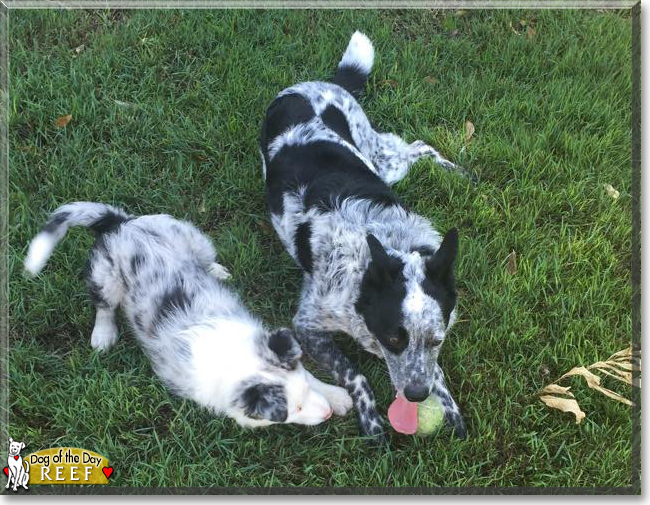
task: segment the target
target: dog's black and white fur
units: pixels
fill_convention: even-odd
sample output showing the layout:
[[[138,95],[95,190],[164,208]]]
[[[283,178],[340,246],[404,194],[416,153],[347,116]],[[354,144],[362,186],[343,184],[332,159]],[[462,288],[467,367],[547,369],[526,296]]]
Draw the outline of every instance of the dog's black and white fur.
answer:
[[[166,215],[132,216],[117,208],[99,203],[75,202],[61,207],[54,212],[43,229],[32,241],[25,262],[25,269],[34,276],[39,272],[70,226],[85,226],[95,231],[96,239],[88,260],[87,281],[97,312],[91,339],[91,346],[99,351],[109,349],[117,341],[116,308],[121,306],[158,375],[169,388],[179,396],[192,399],[217,414],[227,415],[243,426],[256,427],[279,423],[317,424],[329,418],[332,412],[343,416],[352,406],[352,400],[343,388],[322,383],[303,368],[300,362],[301,350],[290,330],[267,331],[261,322],[250,314],[235,295],[220,281],[229,275],[226,269],[217,263],[215,250],[209,238],[191,224]]]
[[[334,332],[347,332],[366,350],[386,360],[393,387],[412,401],[422,401],[432,393],[443,405],[447,424],[462,438],[467,433],[460,413],[436,361],[447,332],[454,322],[456,297],[453,268],[458,246],[457,230],[452,229],[442,238],[426,219],[406,209],[388,186],[402,179],[415,160],[430,155],[445,168],[464,174],[464,170],[443,158],[437,151],[420,140],[409,144],[394,134],[375,132],[355,98],[364,88],[374,60],[374,48],[366,36],[357,31],[351,38],[332,82],[303,82],[282,91],[269,106],[261,133],[261,150],[271,221],[292,258],[304,269],[304,281],[299,308],[293,322],[303,349],[318,363],[325,367],[352,396],[363,434],[383,438],[383,425],[368,381],[339,350],[332,339]]]

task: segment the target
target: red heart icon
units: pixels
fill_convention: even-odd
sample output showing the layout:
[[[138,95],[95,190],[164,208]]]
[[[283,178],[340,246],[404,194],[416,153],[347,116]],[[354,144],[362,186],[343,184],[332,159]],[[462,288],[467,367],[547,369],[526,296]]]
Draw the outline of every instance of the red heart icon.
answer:
[[[3,469],[6,476],[8,476],[9,470],[8,472],[8,467],[4,467],[4,469]]]
[[[102,467],[102,472],[103,472],[107,479],[111,476],[113,472],[113,468],[111,467],[104,467],[103,469]]]
[[[15,458],[13,459],[18,460],[20,456],[18,455],[17,455],[13,457]]]

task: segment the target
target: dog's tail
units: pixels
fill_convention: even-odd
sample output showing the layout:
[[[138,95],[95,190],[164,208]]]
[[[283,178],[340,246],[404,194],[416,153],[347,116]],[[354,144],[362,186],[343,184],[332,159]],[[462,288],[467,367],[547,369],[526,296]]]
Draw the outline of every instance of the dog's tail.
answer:
[[[367,80],[372,68],[374,60],[374,48],[367,36],[357,30],[352,36],[340,62],[333,78],[334,83],[344,88],[354,96],[358,97],[365,88]]]
[[[27,256],[24,262],[25,270],[32,275],[36,275],[42,270],[57,244],[65,235],[70,226],[82,226],[91,228],[97,233],[104,233],[114,229],[124,222],[133,218],[121,209],[105,204],[89,202],[73,202],[60,207],[51,214],[49,220],[43,228],[34,238],[30,244]]]

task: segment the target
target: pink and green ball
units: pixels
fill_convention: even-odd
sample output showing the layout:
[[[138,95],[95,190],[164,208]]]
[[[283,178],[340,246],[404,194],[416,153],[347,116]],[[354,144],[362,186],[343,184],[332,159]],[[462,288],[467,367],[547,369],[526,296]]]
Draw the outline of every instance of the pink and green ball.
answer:
[[[437,398],[430,396],[424,401],[418,404],[418,422],[416,435],[428,436],[438,430],[444,423],[444,410]]]

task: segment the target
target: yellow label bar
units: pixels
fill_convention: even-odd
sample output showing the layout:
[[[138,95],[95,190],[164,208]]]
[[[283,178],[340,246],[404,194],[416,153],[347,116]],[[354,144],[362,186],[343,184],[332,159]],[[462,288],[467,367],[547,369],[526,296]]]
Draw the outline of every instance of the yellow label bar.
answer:
[[[29,463],[29,484],[108,484],[113,471],[109,464],[108,459],[95,452],[79,448],[63,447],[40,450],[23,458],[23,465],[26,469]]]

